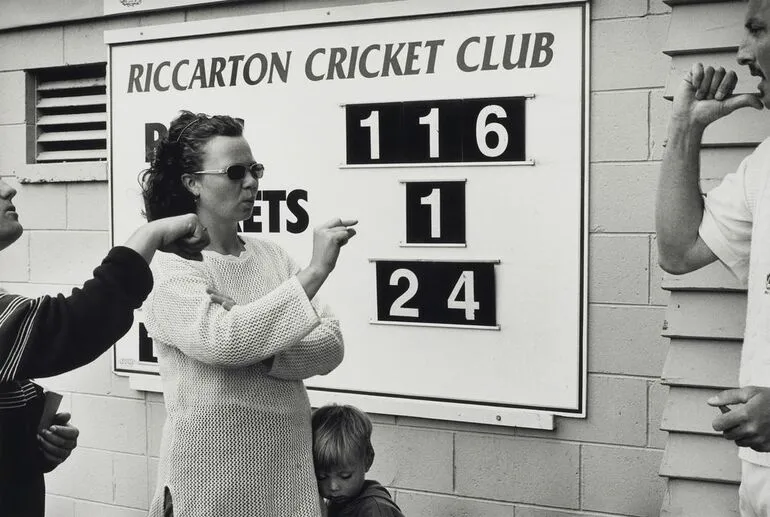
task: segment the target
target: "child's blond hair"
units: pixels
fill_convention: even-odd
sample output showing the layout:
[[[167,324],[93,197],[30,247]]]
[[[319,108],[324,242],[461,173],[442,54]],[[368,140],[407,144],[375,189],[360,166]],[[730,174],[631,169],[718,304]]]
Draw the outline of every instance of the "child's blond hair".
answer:
[[[374,451],[371,443],[372,425],[368,416],[362,411],[350,405],[340,405],[332,404],[317,409],[312,416],[313,444],[313,453],[316,470],[329,470],[335,467],[350,466],[362,461],[368,471],[374,459]]]

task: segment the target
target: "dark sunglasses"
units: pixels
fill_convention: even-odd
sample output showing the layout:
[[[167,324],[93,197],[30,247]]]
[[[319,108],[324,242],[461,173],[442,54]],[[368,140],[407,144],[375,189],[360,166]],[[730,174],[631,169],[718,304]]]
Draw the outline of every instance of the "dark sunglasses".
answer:
[[[255,179],[261,179],[264,174],[264,165],[256,162],[249,165],[238,164],[234,164],[222,169],[204,170],[193,173],[196,174],[225,174],[232,180],[242,180],[248,171]]]

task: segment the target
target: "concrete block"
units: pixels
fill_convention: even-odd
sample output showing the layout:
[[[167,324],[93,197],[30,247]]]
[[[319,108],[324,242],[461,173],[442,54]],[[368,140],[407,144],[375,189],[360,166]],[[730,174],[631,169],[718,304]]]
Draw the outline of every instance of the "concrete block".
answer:
[[[438,492],[450,492],[453,487],[452,457],[453,453],[453,434],[449,432],[392,426],[374,425],[372,441],[375,452],[375,460],[369,475],[386,486],[401,487]]]
[[[185,21],[186,15],[184,10],[169,10],[166,11],[150,13],[139,17],[139,26],[146,26],[161,25],[175,23],[182,23]]]
[[[625,92],[594,93],[591,97],[591,129],[590,158],[591,162],[614,161],[631,161],[646,160],[648,156],[648,110],[649,96],[646,91],[630,91]]]
[[[51,494],[106,503],[113,503],[113,462],[112,453],[105,451],[86,448],[81,439],[83,435],[82,427],[78,447],[66,461],[46,476],[46,491]],[[76,505],[76,517],[78,515]]]
[[[0,72],[0,89],[3,93],[3,101],[0,105],[0,125],[13,124],[23,124],[27,123],[26,116],[27,101],[26,94],[26,75],[24,71]]]
[[[162,437],[163,428],[166,418],[166,414],[165,405],[151,402],[147,404],[148,424],[147,434],[148,436],[148,454],[152,457],[158,457],[160,452],[160,448]]]
[[[75,517],[147,517],[147,511],[106,505],[85,501],[77,501],[75,505]]]
[[[413,515],[423,517],[474,517],[478,516],[491,517],[514,517],[514,505],[438,494],[411,492],[400,490],[396,501],[404,515]]]
[[[650,88],[663,87],[666,81],[671,59],[662,52],[669,24],[669,16],[653,16],[648,17],[597,21],[591,24],[591,90],[596,91],[641,88]],[[627,2],[611,2],[619,8],[627,6]]]
[[[658,250],[656,235],[650,235],[650,272],[649,303],[652,305],[666,306],[669,301],[670,295],[668,291],[663,289],[664,278],[666,274],[659,265]]]
[[[649,297],[649,239],[647,235],[608,235],[594,234],[589,237],[589,302],[632,304],[647,304]]]
[[[665,150],[665,144],[668,133],[668,126],[672,110],[672,103],[662,97],[664,92],[662,89],[650,90],[650,139],[649,143],[650,155],[650,160],[662,160]]]
[[[39,27],[6,32],[0,32],[0,71],[22,70],[48,67],[61,66],[65,64],[63,58],[63,31],[61,25],[42,28]]]
[[[662,417],[668,396],[669,388],[661,383],[659,380],[649,381],[648,402],[648,427],[647,431],[648,437],[647,447],[662,449],[665,448],[668,435],[666,431],[661,430],[661,425]]]
[[[286,10],[316,9],[317,8],[328,8],[340,6],[365,4],[370,3],[382,3],[383,0],[289,0],[291,1],[286,2]],[[384,0],[385,1],[400,1],[398,0]]]
[[[455,493],[465,496],[575,509],[579,507],[579,446],[575,444],[550,442],[530,439],[499,437],[486,435],[458,433],[455,439]]]
[[[266,13],[280,12],[285,10],[285,6],[286,2],[277,0],[269,0],[256,3],[239,3],[225,6],[217,5],[206,7],[199,7],[191,8],[186,10],[186,21],[206,20],[210,19],[226,17],[238,17]]]
[[[64,25],[63,30],[63,47],[64,59],[67,64],[81,64],[107,61],[108,47],[104,42],[104,31],[109,30],[134,27],[139,26],[139,18],[131,16],[127,17],[123,16],[115,18],[97,20]]]
[[[611,444],[645,446],[647,442],[647,402],[648,382],[643,379],[619,378],[592,374],[588,376],[587,397],[587,419],[558,418],[555,431],[542,431],[526,429],[517,430],[518,435],[550,439],[606,443]]]
[[[119,505],[147,510],[149,509],[148,492],[148,458],[144,456],[121,454],[114,454],[115,503]]]
[[[19,192],[13,201],[17,208],[20,216],[20,220],[26,230],[60,230],[66,228],[66,187],[62,185],[54,185],[42,184],[40,185],[14,185]]]
[[[93,270],[99,265],[109,249],[109,240],[107,232],[78,232],[74,231],[60,232],[39,231],[32,234],[30,240],[30,265],[31,271],[30,280],[34,282],[53,283],[62,283],[80,285],[92,277]]]
[[[662,451],[585,445],[582,448],[582,509],[643,517],[658,514],[667,482],[658,473],[663,455]]]
[[[17,241],[0,253],[0,283],[5,282],[28,282],[30,277],[29,266],[30,260],[29,256],[30,242],[30,233],[23,233]]]
[[[46,514],[53,517],[74,517],[75,513],[75,501],[71,499],[47,494],[45,498],[45,506]]]
[[[47,0],[4,0],[3,5],[3,17],[0,21],[0,29],[56,23],[84,18],[91,18],[103,15],[104,11],[104,0],[60,0],[54,3]]]
[[[618,233],[655,232],[654,212],[656,189],[660,167],[653,163],[593,163],[590,168],[590,231],[594,233]]]
[[[76,418],[81,431],[79,442],[82,446],[134,454],[145,454],[147,449],[145,403],[142,401],[77,394],[73,394],[72,410],[73,422]]]
[[[22,124],[12,124],[10,125],[0,125],[0,140],[3,144],[2,151],[0,154],[0,170],[4,173],[11,171],[18,165],[27,163],[27,152],[28,146],[27,141],[29,126]]]
[[[591,20],[598,20],[616,18],[621,18],[640,17],[645,15],[647,11],[647,0],[627,0],[624,2],[618,2],[615,0],[596,0],[591,3]]]
[[[156,491],[157,477],[159,460],[156,458],[148,458],[148,501],[151,506]]]
[[[668,351],[668,340],[660,335],[665,315],[665,308],[647,307],[620,307],[593,305],[589,313],[589,324],[588,365],[589,371],[597,373],[613,373],[659,377]]]
[[[109,194],[106,183],[82,183],[67,185],[66,214],[67,228],[71,230],[109,230],[110,215],[108,204]]]

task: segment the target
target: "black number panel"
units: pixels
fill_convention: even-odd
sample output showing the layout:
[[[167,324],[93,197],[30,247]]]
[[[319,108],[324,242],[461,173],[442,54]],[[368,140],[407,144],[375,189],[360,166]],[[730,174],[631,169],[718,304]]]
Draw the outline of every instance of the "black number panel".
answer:
[[[377,322],[400,322],[406,324],[497,328],[496,314],[495,274],[493,262],[408,261],[376,261]]]
[[[465,181],[416,181],[405,183],[406,199],[406,244],[466,244],[465,197]]]

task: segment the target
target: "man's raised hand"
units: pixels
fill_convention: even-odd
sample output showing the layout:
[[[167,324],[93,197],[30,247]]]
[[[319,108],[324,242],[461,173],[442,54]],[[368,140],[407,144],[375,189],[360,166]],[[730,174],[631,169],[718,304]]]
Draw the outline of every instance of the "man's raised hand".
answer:
[[[676,119],[703,129],[710,124],[740,108],[751,107],[761,110],[763,106],[758,94],[748,94],[732,95],[737,83],[737,74],[733,71],[727,71],[722,67],[715,68],[710,66],[705,67],[700,63],[695,63],[680,83],[674,97],[672,116]]]

